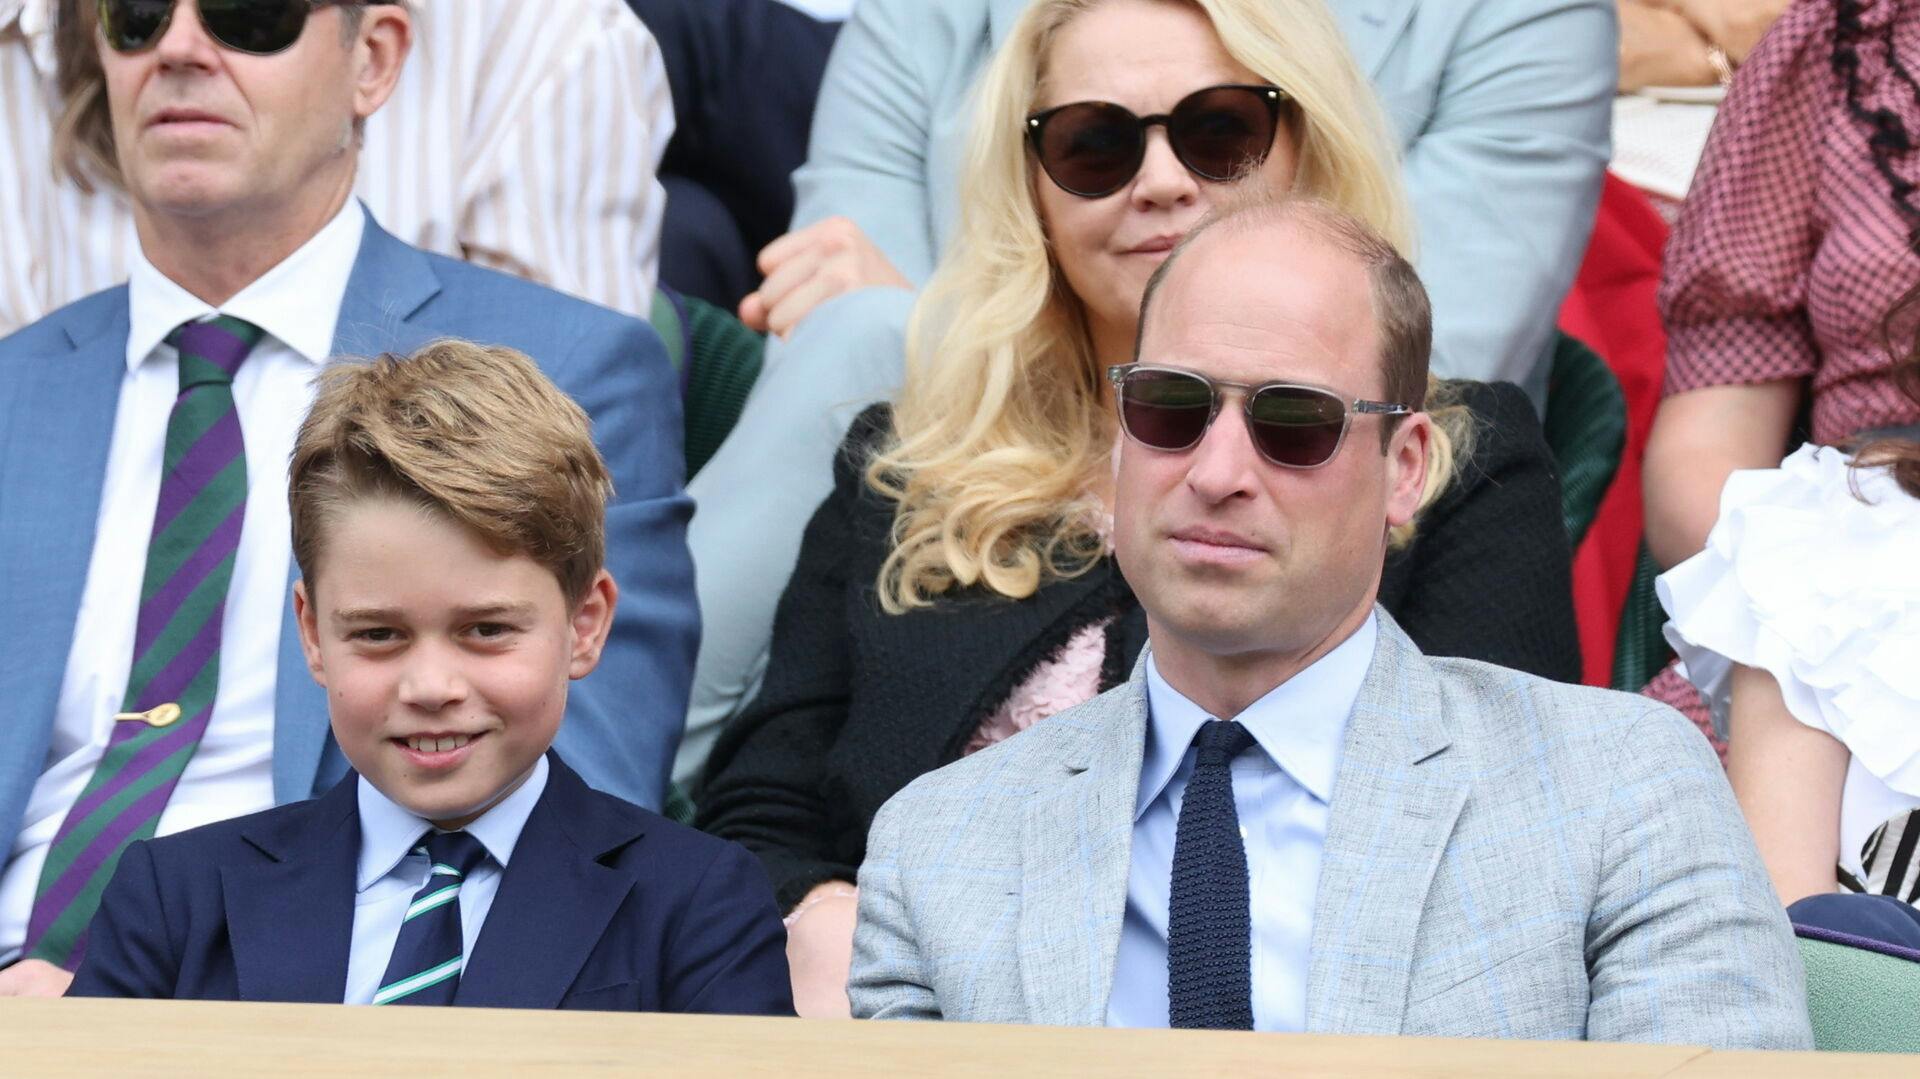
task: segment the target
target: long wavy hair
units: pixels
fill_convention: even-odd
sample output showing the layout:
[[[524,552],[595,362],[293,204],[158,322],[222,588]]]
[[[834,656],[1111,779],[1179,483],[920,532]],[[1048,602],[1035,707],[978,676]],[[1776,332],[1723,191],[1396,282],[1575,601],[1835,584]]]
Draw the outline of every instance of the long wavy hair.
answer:
[[[1026,598],[1051,579],[1074,576],[1093,566],[1105,551],[1090,485],[1109,464],[1116,423],[1106,409],[1085,311],[1052,259],[1033,189],[1035,179],[1021,128],[1035,104],[1050,47],[1063,26],[1104,0],[1035,0],[1017,22],[978,85],[963,172],[958,232],[908,321],[906,377],[893,409],[893,434],[867,465],[868,485],[896,503],[890,550],[876,583],[883,608],[893,614],[928,604],[953,589],[978,587],[1010,599]],[[1289,128],[1296,142],[1295,190],[1358,217],[1410,258],[1414,230],[1385,116],[1322,0],[1167,0],[1190,3],[1207,17],[1230,56],[1293,99]],[[1437,421],[1423,507],[1439,496],[1472,433],[1472,417],[1431,382],[1428,409]],[[1411,538],[1411,523],[1391,536],[1399,544]]]
[[[1920,134],[1907,131],[1899,115],[1890,110],[1867,107],[1860,78],[1861,50],[1876,51],[1908,87],[1920,93],[1920,81],[1908,70],[1894,41],[1895,20],[1890,20],[1874,39],[1860,18],[1864,0],[1836,0],[1831,68],[1844,78],[1847,110],[1856,125],[1871,131],[1866,141],[1870,161],[1887,186],[1892,206],[1907,228],[1907,248],[1920,257],[1920,189],[1905,181],[1895,169],[1895,157],[1913,148]],[[1881,325],[1882,339],[1890,356],[1906,356],[1895,368],[1892,381],[1916,403],[1920,405],[1920,285],[1914,286],[1892,306]],[[1905,493],[1920,499],[1920,442],[1902,439],[1882,439],[1856,447],[1855,467],[1887,467]],[[1904,333],[1896,324],[1910,320]]]
[[[1855,468],[1885,467],[1891,473],[1901,489],[1911,497],[1920,498],[1920,440],[1905,438],[1884,438],[1868,442],[1858,448],[1853,461]],[[1916,405],[1920,405],[1920,286],[1915,286],[1896,303],[1883,325],[1891,354],[1897,355],[1903,350],[1893,345],[1896,322],[1912,319],[1911,339],[1904,344],[1905,358],[1899,362],[1892,376],[1893,381]]]

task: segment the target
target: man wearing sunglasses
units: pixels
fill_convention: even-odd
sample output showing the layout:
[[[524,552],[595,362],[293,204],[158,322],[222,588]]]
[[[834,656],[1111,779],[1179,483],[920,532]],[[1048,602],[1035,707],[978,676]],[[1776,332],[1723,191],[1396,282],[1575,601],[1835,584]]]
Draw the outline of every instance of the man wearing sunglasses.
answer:
[[[355,189],[387,231],[418,247],[503,270],[644,319],[653,300],[665,196],[656,168],[676,122],[659,46],[622,0],[406,0],[414,25],[409,57],[390,101],[366,123]],[[120,189],[95,42],[98,0],[0,0],[0,101],[0,161],[19,162],[18,178],[0,189],[0,236],[39,242],[0,244],[0,336],[127,277],[132,221]],[[232,4],[206,7],[217,30],[245,10]],[[586,117],[597,138],[580,139],[566,117]],[[174,17],[167,3],[133,13],[147,20]]]
[[[1805,1048],[1811,1041],[1795,942],[1713,753],[1679,714],[1634,696],[1560,684],[1475,661],[1425,658],[1376,603],[1388,530],[1413,518],[1424,482],[1431,423],[1421,411],[1430,339],[1429,301],[1411,267],[1361,224],[1325,207],[1297,202],[1242,205],[1193,230],[1156,273],[1145,295],[1135,362],[1112,373],[1121,431],[1114,480],[1114,553],[1147,617],[1149,643],[1127,684],[913,783],[878,814],[862,865],[850,997],[855,1016],[1036,1023],[1694,1043]]]
[[[84,953],[86,919],[127,843],[313,796],[345,774],[346,762],[329,740],[325,694],[304,675],[287,597],[292,569],[285,481],[292,439],[311,399],[313,374],[333,357],[407,353],[435,337],[459,337],[524,351],[587,410],[619,494],[608,508],[608,562],[624,598],[599,671],[570,694],[563,746],[593,786],[657,807],[687,696],[698,626],[684,529],[691,509],[681,487],[679,391],[660,341],[644,323],[502,274],[420,251],[386,233],[352,194],[362,125],[391,95],[409,50],[413,23],[405,4],[314,0],[99,0],[96,39],[116,158],[138,245],[128,284],[79,300],[0,343],[0,700],[0,836],[7,837],[0,891],[0,992],[58,992]]]

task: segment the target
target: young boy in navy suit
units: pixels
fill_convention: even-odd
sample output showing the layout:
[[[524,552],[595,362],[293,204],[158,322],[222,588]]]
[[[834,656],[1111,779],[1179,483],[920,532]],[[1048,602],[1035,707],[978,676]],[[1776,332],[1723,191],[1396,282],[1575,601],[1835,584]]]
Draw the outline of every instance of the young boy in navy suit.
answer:
[[[603,514],[611,486],[581,410],[518,352],[443,341],[411,357],[327,368],[294,450],[290,482],[294,554],[301,573],[293,606],[308,667],[327,693],[333,736],[355,772],[320,798],[130,846],[107,887],[72,995],[792,1014],[784,932],[766,875],[746,851],[589,788],[550,750],[571,682],[593,671],[614,619],[618,589],[603,564]]]

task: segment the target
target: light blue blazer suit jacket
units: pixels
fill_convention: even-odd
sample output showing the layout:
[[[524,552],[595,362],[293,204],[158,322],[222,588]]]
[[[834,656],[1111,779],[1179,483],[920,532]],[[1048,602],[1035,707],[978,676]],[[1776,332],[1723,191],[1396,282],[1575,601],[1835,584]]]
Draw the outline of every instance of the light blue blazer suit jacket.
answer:
[[[1539,405],[1544,400],[1547,354],[1558,308],[1584,253],[1610,151],[1611,103],[1617,81],[1617,31],[1612,0],[1328,0],[1359,65],[1381,97],[1404,155],[1404,175],[1419,225],[1419,267],[1435,307],[1435,368],[1441,376],[1518,382]],[[817,103],[807,164],[796,173],[796,227],[836,214],[853,218],[910,280],[925,281],[955,225],[972,86],[1029,0],[862,0],[838,40]]]
[[[334,353],[345,357],[409,351],[436,338],[457,337],[523,350],[586,409],[618,490],[607,516],[608,564],[621,590],[615,625],[597,672],[574,685],[556,744],[594,788],[658,809],[683,718],[698,635],[691,562],[684,536],[692,505],[683,491],[682,411],[676,379],[659,339],[646,323],[515,278],[415,249],[382,230],[369,218],[337,322]],[[46,758],[58,695],[85,584],[125,362],[129,317],[127,289],[121,286],[84,298],[0,341],[0,835],[10,844]],[[291,610],[283,619],[276,696],[273,778],[277,803],[305,800],[331,788],[348,770],[330,735],[325,695],[306,671]]]

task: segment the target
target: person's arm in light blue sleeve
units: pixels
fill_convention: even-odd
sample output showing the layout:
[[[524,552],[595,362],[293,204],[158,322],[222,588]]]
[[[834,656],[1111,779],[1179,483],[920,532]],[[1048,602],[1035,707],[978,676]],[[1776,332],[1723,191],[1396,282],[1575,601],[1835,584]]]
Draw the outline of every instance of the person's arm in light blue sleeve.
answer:
[[[646,324],[621,317],[614,332],[590,326],[565,362],[555,369],[556,382],[586,410],[616,488],[606,513],[606,566],[620,589],[614,623],[597,670],[573,685],[555,746],[592,786],[656,811],[663,805],[669,769],[684,723],[700,629],[686,532],[693,504],[682,488],[684,465],[682,404],[677,379],[658,336]]]
[[[1600,868],[1585,941],[1590,988],[1586,1037],[1594,1041],[1707,1045],[1713,1049],[1812,1049],[1804,971],[1791,927],[1715,752],[1686,719],[1662,705],[1652,705],[1618,742],[1604,805]]]
[[[902,883],[904,837],[910,814],[898,797],[881,808],[870,830],[867,853],[859,871],[859,907],[848,986],[849,1010],[853,1018],[936,1021],[942,1019],[939,1003],[931,985],[931,973],[914,934]]]
[[[682,750],[673,771],[676,782],[695,784],[720,726],[754,693],[763,672],[775,606],[793,567],[806,521],[832,487],[832,456],[855,413],[896,391],[904,363],[904,332],[915,294],[902,289],[865,287],[829,295],[769,339],[763,372],[731,434],[689,487],[702,508],[689,537],[700,568],[700,609],[706,626]],[[795,173],[795,231],[843,216],[910,282],[922,285],[934,268],[939,249],[927,173],[936,109],[950,106],[917,61],[962,47],[949,12],[929,10],[925,0],[862,0],[836,40],[815,108],[808,162]],[[942,46],[929,44],[929,35],[942,35]]]
[[[1405,157],[1405,175],[1419,225],[1418,267],[1434,302],[1434,370],[1443,377],[1514,381],[1525,389],[1538,410],[1544,406],[1549,348],[1558,310],[1584,256],[1610,152],[1611,104],[1617,80],[1617,23],[1610,0],[1481,0],[1463,21],[1442,74],[1435,111]]]
[[[940,32],[926,10],[927,0],[863,0],[839,33],[816,102],[807,162],[794,175],[796,202],[792,226],[795,230],[841,215],[853,221],[907,279],[921,285],[932,272],[938,253],[927,179],[927,160],[933,122],[933,90],[914,61],[927,53],[918,38],[928,32]]]

